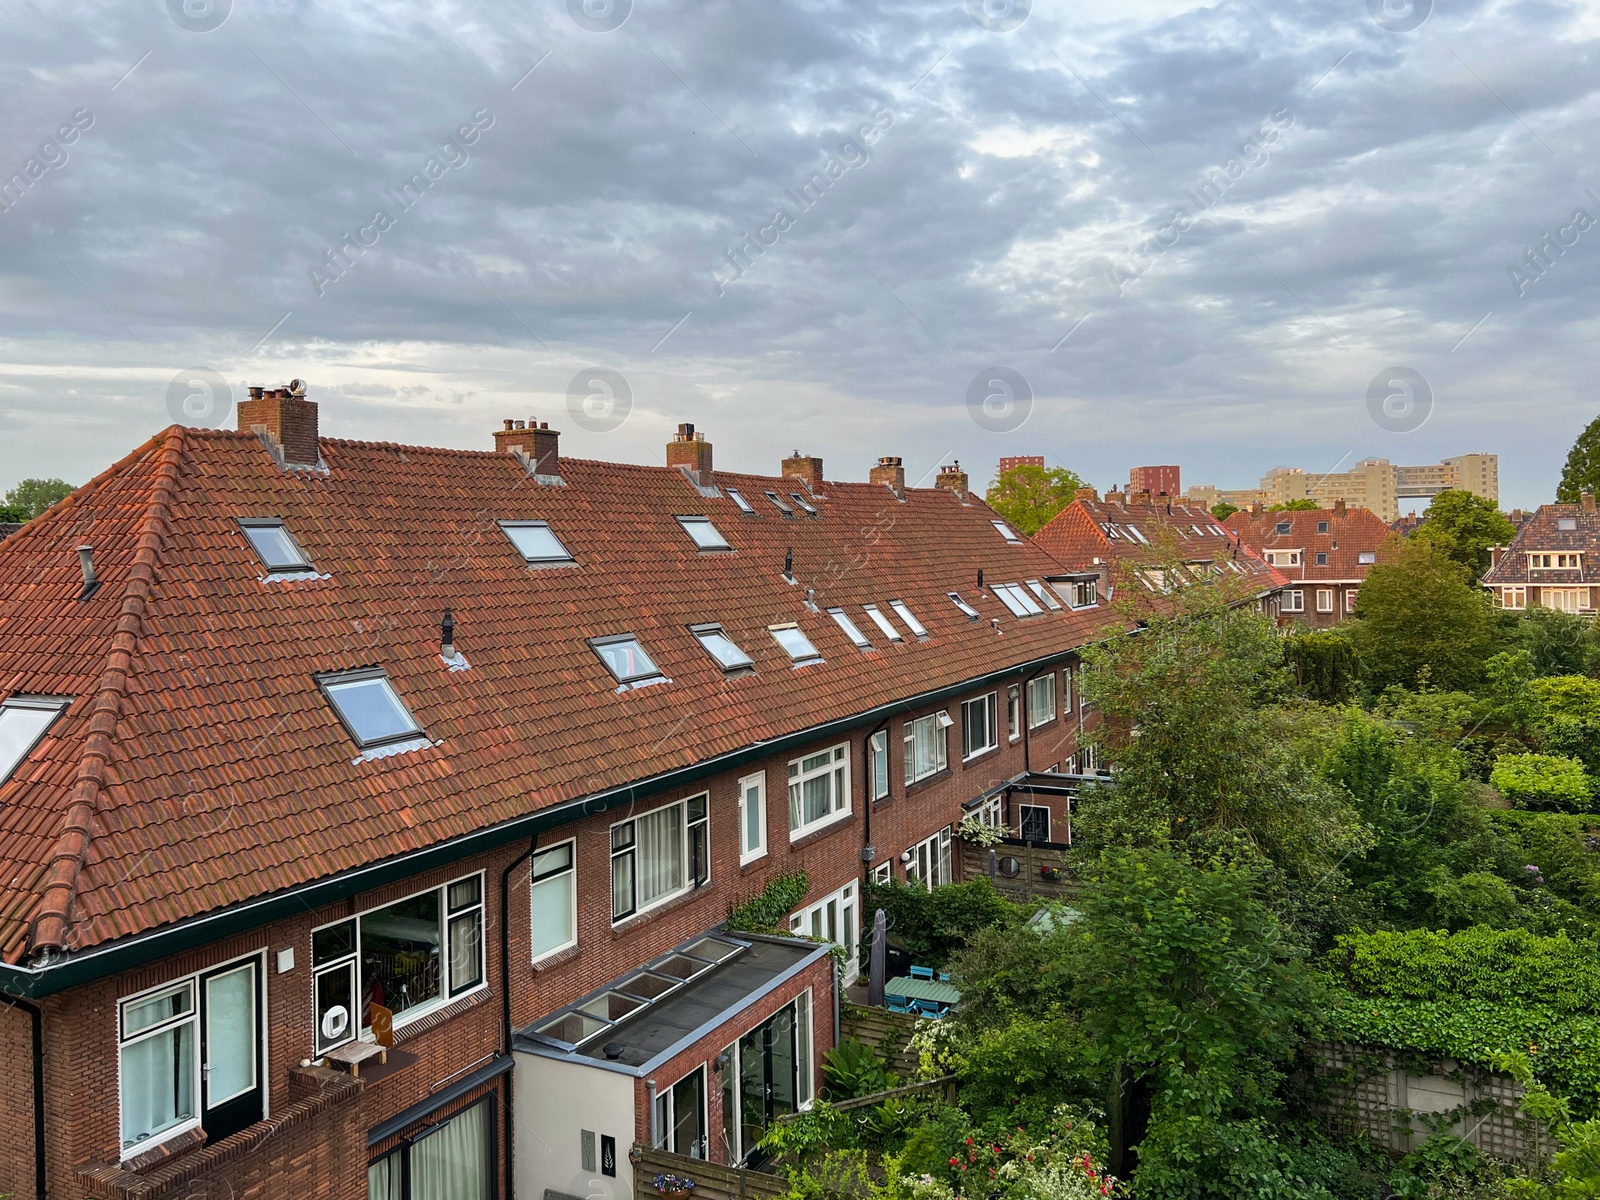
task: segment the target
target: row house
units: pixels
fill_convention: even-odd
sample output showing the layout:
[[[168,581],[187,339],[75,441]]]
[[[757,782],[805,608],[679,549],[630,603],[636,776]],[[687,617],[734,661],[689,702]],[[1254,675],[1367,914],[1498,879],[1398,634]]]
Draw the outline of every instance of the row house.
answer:
[[[1271,511],[1258,504],[1231,514],[1224,523],[1232,534],[1286,578],[1279,610],[1280,622],[1324,628],[1354,615],[1357,593],[1384,542],[1393,533],[1385,522],[1366,508],[1348,508],[1341,499],[1328,508],[1292,511]]]
[[[1491,565],[1481,581],[1501,608],[1517,610],[1536,605],[1572,613],[1593,613],[1600,582],[1600,525],[1593,493],[1583,493],[1578,504],[1543,504],[1521,524],[1510,546],[1491,547]]]
[[[795,454],[770,476],[718,471],[705,436],[684,424],[656,467],[570,459],[547,425],[509,420],[474,452],[331,439],[300,383],[250,391],[233,432],[169,427],[0,545],[0,1049],[14,1074],[0,1094],[0,1193],[26,1197],[332,1197],[341,1200],[481,1200],[560,1193],[631,1198],[634,1141],[723,1162],[745,1160],[770,1122],[809,1103],[836,1026],[840,986],[856,973],[868,880],[950,880],[952,827],[976,799],[1078,756],[1077,649],[1118,629],[1113,616],[1045,551],[1007,526],[948,468],[933,488],[908,488],[900,459],[882,458],[865,484],[825,479],[821,459]],[[799,870],[809,889],[778,932],[729,929],[731,910]]]
[[[1092,603],[1100,598],[1113,599],[1118,586],[1134,588],[1154,605],[1195,583],[1221,580],[1234,585],[1239,595],[1265,613],[1276,615],[1285,578],[1223,526],[1203,507],[1141,492],[1125,493],[1113,489],[1101,500],[1093,488],[1080,488],[1074,501],[1034,534],[1034,541],[1071,571],[1079,599]]]

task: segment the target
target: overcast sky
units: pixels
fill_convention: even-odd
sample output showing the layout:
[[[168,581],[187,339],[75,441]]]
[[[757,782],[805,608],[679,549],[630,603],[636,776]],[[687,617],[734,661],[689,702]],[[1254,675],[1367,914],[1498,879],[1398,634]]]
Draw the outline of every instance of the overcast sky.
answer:
[[[0,486],[39,473],[82,482],[167,423],[185,394],[192,424],[233,424],[225,391],[209,419],[187,378],[211,370],[232,390],[304,377],[327,435],[482,448],[503,416],[548,419],[569,455],[654,462],[677,421],[695,421],[727,468],[771,472],[792,449],[823,456],[829,477],[860,479],[878,454],[901,454],[914,480],[955,456],[983,483],[1001,454],[1043,453],[1106,489],[1137,463],[1181,463],[1185,482],[1247,487],[1279,463],[1326,471],[1370,455],[1412,464],[1472,450],[1499,452],[1505,506],[1550,500],[1570,440],[1595,415],[1600,245],[1598,154],[1600,4],[1455,0],[1241,0],[1200,7],[1180,0],[761,3],[547,0],[526,4],[137,0],[129,4],[11,3],[0,48],[0,168],[11,180],[0,219]]]

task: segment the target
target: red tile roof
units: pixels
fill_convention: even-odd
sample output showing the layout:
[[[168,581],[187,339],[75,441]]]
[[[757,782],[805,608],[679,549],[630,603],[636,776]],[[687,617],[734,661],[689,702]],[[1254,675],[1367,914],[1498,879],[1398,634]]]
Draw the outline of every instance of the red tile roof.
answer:
[[[1522,523],[1508,550],[1500,555],[1498,563],[1483,576],[1482,583],[1491,587],[1509,585],[1564,586],[1578,584],[1600,583],[1600,514],[1580,504],[1549,504],[1541,506]],[[1574,569],[1530,568],[1528,555],[1535,552],[1579,552],[1581,567]],[[1563,522],[1570,522],[1572,529],[1562,529]]]
[[[678,469],[563,459],[564,487],[535,482],[514,455],[322,439],[325,471],[284,471],[254,434],[170,428],[0,545],[0,692],[73,696],[72,704],[0,791],[0,958],[17,963],[37,946],[94,946],[434,844],[586,795],[1081,645],[1112,627],[1104,609],[1018,620],[974,583],[1034,579],[1061,569],[1038,545],[1007,543],[984,503],[945,491],[827,481],[813,517],[782,518],[762,494],[803,490],[794,480],[716,473],[758,505],[759,519],[743,518],[727,497],[705,498]],[[435,746],[365,760],[313,682],[316,672],[382,666]],[[316,578],[268,579],[236,523],[250,517],[280,517],[316,567]],[[672,682],[622,692],[584,639],[633,632]],[[576,567],[530,569],[495,523],[507,519],[545,519],[577,559]],[[685,627],[715,620],[756,662],[755,674],[728,680]],[[904,599],[932,636],[888,646],[858,605]],[[796,669],[765,627],[795,620],[823,654],[825,662]],[[701,555],[673,517],[711,516],[735,552]],[[877,649],[856,651],[826,613],[806,609],[808,587],[821,607],[845,605]],[[440,619],[449,606],[469,670],[451,671],[439,657]],[[84,600],[76,546],[92,543],[100,588]],[[984,617],[969,622],[945,595],[954,589]],[[791,546],[797,585],[780,577]]]
[[[1247,509],[1232,513],[1223,523],[1263,558],[1271,550],[1303,550],[1301,566],[1278,565],[1276,569],[1293,582],[1363,581],[1372,563],[1360,561],[1363,554],[1373,555],[1392,533],[1388,525],[1366,508],[1265,511],[1253,516]],[[1327,555],[1325,565],[1318,565],[1318,553]],[[1318,531],[1325,522],[1326,532]]]

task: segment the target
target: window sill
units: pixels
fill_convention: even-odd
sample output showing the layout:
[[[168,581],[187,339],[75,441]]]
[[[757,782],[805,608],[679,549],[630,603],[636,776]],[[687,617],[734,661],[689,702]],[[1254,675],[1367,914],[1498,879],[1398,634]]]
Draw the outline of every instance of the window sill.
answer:
[[[688,889],[643,911],[637,912],[614,922],[611,928],[611,934],[613,938],[626,934],[661,914],[674,910],[695,898],[701,893],[712,886],[709,878],[705,883]]]
[[[962,760],[963,769],[968,764],[975,762],[997,752],[1000,748],[998,743],[995,743],[979,750],[972,754],[965,756]]]
[[[741,857],[739,865],[742,872],[748,869],[759,865],[765,862],[769,857],[769,852],[765,849],[746,857]]]
[[[132,1172],[139,1172],[166,1161],[173,1157],[205,1144],[207,1137],[198,1120],[189,1125],[177,1127],[160,1135],[158,1140],[146,1140],[129,1148],[131,1153],[125,1152],[120,1161],[121,1169]]]
[[[1028,730],[1030,734],[1049,727],[1057,723],[1058,718],[1054,716],[1037,724],[1030,725]]]
[[[950,777],[952,771],[947,767],[912,782],[907,783],[904,790],[906,795],[908,796],[933,784]]]
[[[853,809],[849,809],[833,816],[822,822],[818,822],[798,830],[791,831],[789,837],[790,847],[809,843],[849,825],[854,814]]]
[[[396,1015],[393,1026],[393,1037],[396,1045],[418,1036],[467,1011],[489,996],[489,988],[485,983],[471,991],[414,1014]],[[363,1030],[362,1037],[370,1036],[370,1030]]]
[[[532,970],[536,972],[547,970],[563,965],[577,958],[580,954],[582,948],[575,942],[574,944],[550,951],[532,960],[530,965]]]

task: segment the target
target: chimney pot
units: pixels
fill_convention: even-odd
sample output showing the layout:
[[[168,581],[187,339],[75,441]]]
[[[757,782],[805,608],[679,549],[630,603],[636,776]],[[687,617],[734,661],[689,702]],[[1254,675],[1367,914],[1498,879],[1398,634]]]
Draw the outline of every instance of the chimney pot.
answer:
[[[955,460],[951,465],[942,467],[936,478],[936,487],[954,491],[964,502],[968,491],[968,475],[960,467],[959,460]]]
[[[318,405],[304,398],[305,384],[296,378],[288,388],[269,389],[257,387],[249,388],[250,398],[239,406],[237,420],[240,431],[265,432],[279,448],[285,465],[316,466],[319,461],[318,428]]]
[[[80,545],[77,549],[83,580],[83,588],[79,598],[86,598],[98,585],[98,581],[92,560],[93,546],[88,544]]]

